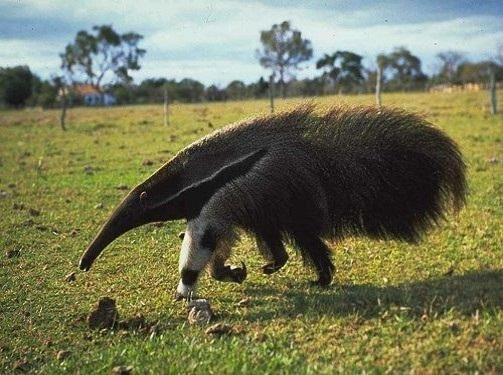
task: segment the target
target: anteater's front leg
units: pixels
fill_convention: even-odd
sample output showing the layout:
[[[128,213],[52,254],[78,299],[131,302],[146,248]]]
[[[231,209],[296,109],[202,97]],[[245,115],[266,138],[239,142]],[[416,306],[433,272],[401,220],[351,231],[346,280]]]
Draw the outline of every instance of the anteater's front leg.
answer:
[[[195,292],[197,281],[201,272],[205,267],[213,256],[216,246],[216,237],[214,232],[209,224],[198,219],[194,219],[188,223],[183,239],[179,262],[180,279],[175,296],[178,299],[187,298],[191,292]]]
[[[282,268],[286,263],[288,259],[288,255],[281,240],[281,233],[274,231],[265,231],[256,234],[256,240],[257,246],[260,252],[268,262],[262,266],[262,269],[265,274],[271,274]]]
[[[247,273],[246,267],[244,263],[242,263],[242,267],[234,267],[225,264],[228,258],[230,257],[233,241],[229,239],[222,239],[218,241],[214,255],[211,260],[209,268],[210,275],[216,280],[222,281],[242,283],[246,279]]]

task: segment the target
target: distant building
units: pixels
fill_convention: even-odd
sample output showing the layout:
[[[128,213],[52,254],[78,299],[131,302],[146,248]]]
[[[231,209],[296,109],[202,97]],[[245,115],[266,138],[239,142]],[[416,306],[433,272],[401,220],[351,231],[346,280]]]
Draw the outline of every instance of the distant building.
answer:
[[[477,92],[487,90],[490,86],[486,83],[475,83],[455,84],[451,84],[448,83],[444,84],[440,84],[429,87],[429,92],[437,92],[450,93],[466,91],[473,92]],[[497,83],[497,88],[501,88],[503,83]]]
[[[97,88],[89,84],[75,84],[72,89],[72,94],[74,102],[83,104],[87,106],[108,106],[115,105],[117,102],[116,98],[113,94],[98,90]]]

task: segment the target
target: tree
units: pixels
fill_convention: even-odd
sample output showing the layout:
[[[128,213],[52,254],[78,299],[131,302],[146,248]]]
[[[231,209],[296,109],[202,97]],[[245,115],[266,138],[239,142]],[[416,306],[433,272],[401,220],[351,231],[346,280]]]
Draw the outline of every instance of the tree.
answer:
[[[132,79],[128,72],[140,69],[139,61],[146,51],[137,46],[143,37],[139,34],[132,32],[119,34],[109,25],[93,26],[92,33],[82,30],[78,32],[73,43],[67,44],[64,53],[60,54],[61,60],[61,67],[63,74],[59,79],[59,84],[62,88],[62,104],[61,127],[65,129],[64,123],[67,103],[67,96],[70,92],[71,85],[77,80],[83,79],[86,83],[90,84],[100,92],[102,83],[107,80],[110,82],[115,79],[122,82],[130,82]]]
[[[246,94],[246,86],[243,82],[238,80],[233,80],[235,81],[230,82],[226,88],[226,93],[228,98],[232,100],[241,100],[245,98]]]
[[[9,106],[18,107],[24,106],[26,102],[32,94],[34,77],[28,66],[16,66],[14,67],[0,68],[0,102],[2,102]]]
[[[226,93],[225,89],[220,89],[218,86],[214,85],[210,85],[206,90],[205,96],[208,101],[221,101],[226,100]]]
[[[438,74],[441,79],[450,83],[454,82],[455,78],[458,67],[463,61],[464,57],[462,53],[454,51],[448,51],[437,54],[437,58],[440,62],[439,74]]]
[[[177,95],[179,99],[185,102],[190,102],[192,103],[201,101],[203,97],[205,88],[203,84],[196,80],[188,78],[183,78],[177,85]]]
[[[251,90],[254,98],[259,98],[263,97],[267,94],[269,89],[269,85],[267,81],[262,77],[260,77],[260,78],[257,82],[250,85]]]
[[[325,70],[322,76],[323,81],[327,80],[332,81],[335,90],[338,84],[350,91],[355,85],[359,85],[363,80],[363,75],[362,56],[349,51],[337,51],[331,55],[326,54],[316,62],[316,68]]]
[[[119,34],[109,25],[93,26],[93,33],[89,33],[84,30],[78,32],[74,41],[66,46],[64,53],[60,54],[62,62],[61,67],[65,74],[73,79],[82,77],[86,83],[90,84],[99,90],[103,81],[107,78],[111,80],[116,77],[119,81],[127,82],[131,81],[130,70],[140,70],[139,60],[147,52],[137,46],[143,37],[139,34],[133,32],[129,32],[124,34]]]
[[[45,80],[40,83],[40,86],[37,93],[36,104],[40,105],[43,109],[53,107],[56,103],[57,94],[57,89],[55,85],[49,81]]]
[[[380,68],[382,74],[381,76],[382,82],[392,89],[410,90],[420,88],[427,80],[427,76],[421,71],[421,60],[404,47],[396,47],[392,53],[386,55],[384,54],[379,55],[377,59],[378,69]],[[387,73],[392,76],[388,78]]]
[[[503,78],[503,65],[500,65],[493,61],[489,60],[477,62],[476,63],[466,62],[461,63],[458,67],[456,75],[458,76],[461,83],[486,83],[490,72],[494,70],[495,78],[496,82],[500,82]]]
[[[303,39],[300,30],[291,29],[289,21],[285,21],[280,24],[274,24],[270,30],[261,31],[260,38],[262,45],[262,50],[257,50],[257,54],[260,64],[264,67],[270,69],[279,76],[279,82],[282,96],[285,97],[285,77],[293,77],[293,70],[298,69],[300,64],[311,59],[313,52],[309,39]]]

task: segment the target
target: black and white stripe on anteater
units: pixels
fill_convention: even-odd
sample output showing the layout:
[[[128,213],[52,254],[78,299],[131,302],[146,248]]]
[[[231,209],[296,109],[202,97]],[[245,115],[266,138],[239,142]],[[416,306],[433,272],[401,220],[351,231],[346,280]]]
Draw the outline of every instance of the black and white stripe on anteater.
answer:
[[[397,239],[415,243],[427,229],[439,222],[450,207],[457,211],[464,203],[466,190],[465,167],[459,150],[452,140],[419,116],[395,109],[355,108],[337,107],[324,114],[315,113],[312,106],[302,106],[288,112],[258,118],[231,125],[207,136],[184,149],[145,181],[132,190],[115,210],[79,261],[81,269],[88,270],[95,259],[110,242],[128,230],[149,222],[186,219],[188,223],[180,258],[181,279],[177,292],[184,297],[195,287],[200,271],[208,265],[212,276],[219,280],[243,281],[246,276],[246,268],[232,268],[225,264],[231,250],[236,228],[242,228],[255,235],[259,249],[268,260],[262,269],[266,273],[273,273],[284,265],[288,258],[282,242],[291,240],[317,272],[319,285],[331,283],[333,268],[328,249],[322,240],[362,235],[378,239]]]

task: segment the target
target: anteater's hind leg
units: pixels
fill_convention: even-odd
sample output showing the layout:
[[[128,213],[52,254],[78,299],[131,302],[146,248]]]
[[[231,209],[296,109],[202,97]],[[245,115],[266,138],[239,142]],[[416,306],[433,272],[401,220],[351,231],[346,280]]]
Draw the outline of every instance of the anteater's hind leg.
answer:
[[[247,270],[245,265],[243,262],[241,267],[235,267],[225,264],[230,255],[233,241],[231,240],[220,240],[217,245],[217,247],[209,265],[209,274],[216,280],[226,282],[232,282],[241,283],[247,278]]]
[[[288,259],[288,255],[281,240],[281,234],[278,232],[268,232],[264,231],[256,235],[256,241],[259,251],[264,257],[268,261],[262,268],[264,274],[271,274],[282,268],[286,263]]]
[[[295,232],[293,236],[294,241],[300,250],[304,258],[315,267],[318,277],[317,281],[315,283],[321,286],[328,286],[331,282],[334,269],[335,268],[331,260],[329,250],[325,244],[317,235],[303,232]]]

